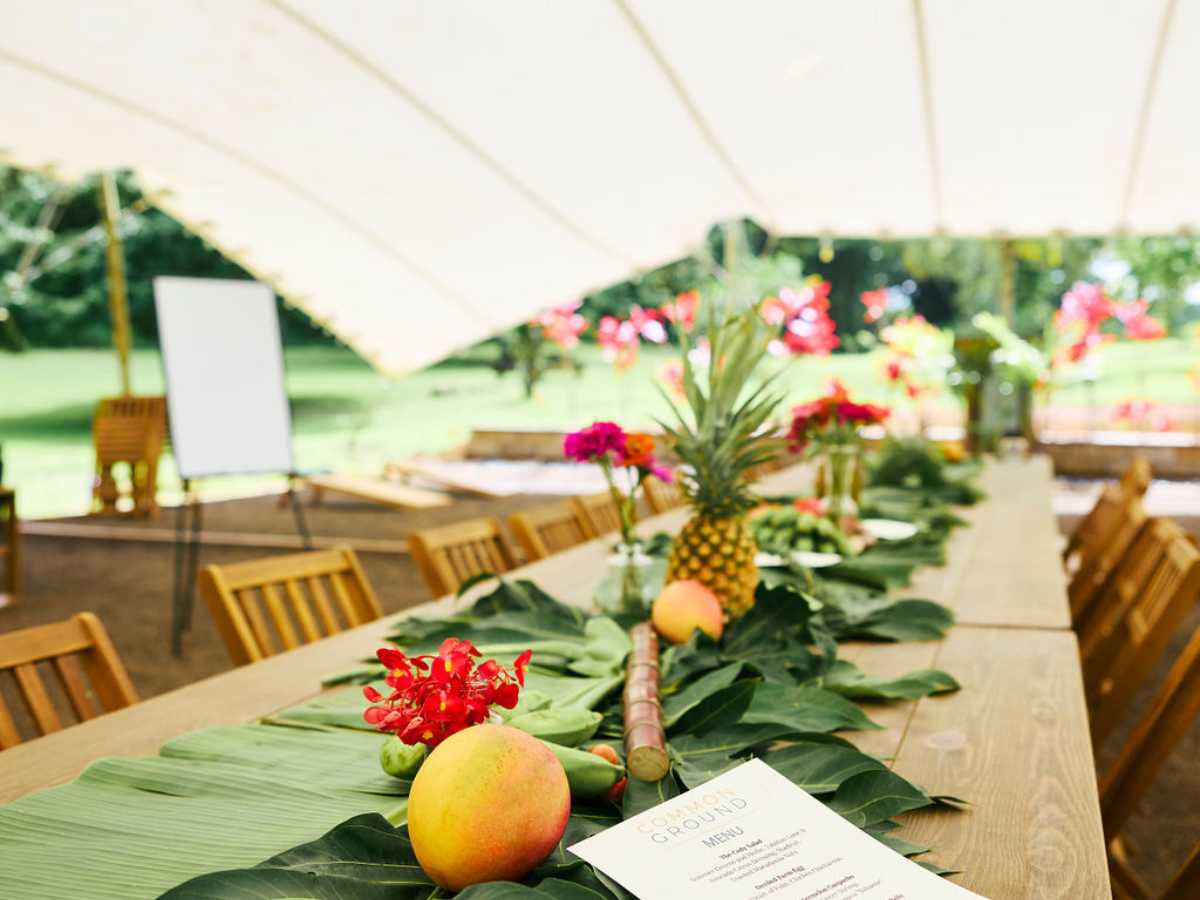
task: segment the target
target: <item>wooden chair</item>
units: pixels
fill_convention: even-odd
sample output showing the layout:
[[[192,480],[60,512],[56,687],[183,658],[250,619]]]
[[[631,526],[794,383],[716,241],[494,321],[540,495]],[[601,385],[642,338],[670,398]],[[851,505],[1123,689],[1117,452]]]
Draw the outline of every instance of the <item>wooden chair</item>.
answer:
[[[653,514],[660,514],[684,505],[686,500],[676,480],[666,483],[652,476],[644,481],[644,493],[650,509]]]
[[[96,455],[96,474],[93,486],[93,514],[118,514],[118,501],[123,497],[114,475],[114,466],[123,463],[128,465],[130,486],[127,496],[133,503],[129,515],[147,516],[157,511],[157,468],[166,438],[167,425],[165,396],[122,396],[102,399],[98,404],[93,423],[93,437]]]
[[[1122,498],[1117,501],[1118,507],[1115,520],[1109,522],[1108,533],[1096,541],[1093,551],[1081,560],[1068,585],[1068,595],[1073,625],[1080,630],[1084,628],[1090,615],[1094,612],[1096,599],[1103,591],[1119,563],[1124,558],[1147,519],[1141,500],[1137,498]]]
[[[1091,509],[1080,521],[1070,536],[1062,552],[1064,567],[1071,576],[1080,570],[1110,538],[1121,520],[1123,511],[1129,506],[1129,497],[1116,485],[1109,485],[1104,488]]]
[[[15,602],[20,582],[20,529],[16,505],[16,492],[12,489],[0,486],[0,564],[5,568],[5,578],[0,587],[0,608]]]
[[[1142,498],[1148,489],[1152,480],[1153,474],[1150,464],[1144,457],[1135,456],[1129,467],[1122,475],[1119,481],[1119,486],[1122,492],[1129,498]]]
[[[1093,744],[1098,747],[1103,743],[1165,650],[1171,638],[1200,595],[1200,553],[1179,526],[1167,519],[1151,519],[1144,525],[1110,582],[1114,597],[1103,605],[1080,638],[1085,692],[1091,716]]]
[[[490,572],[498,574],[512,570],[516,565],[514,552],[498,521],[493,518],[480,518],[446,526],[412,532],[408,538],[409,550],[435,598],[455,593],[463,582],[476,575]]]
[[[102,624],[94,614],[84,611],[62,622],[0,634],[0,676],[10,671],[30,718],[40,735],[60,731],[64,726],[61,714],[67,704],[79,721],[89,720],[103,713],[126,707],[138,702],[137,693]],[[0,693],[0,751],[23,741],[12,713]],[[52,669],[57,678],[51,678],[49,691],[38,666]],[[56,705],[50,691],[64,695],[66,703]]]
[[[581,527],[590,539],[621,530],[620,512],[608,491],[593,495],[572,497],[570,502]]]
[[[198,575],[198,586],[235,665],[255,662],[284,650],[289,650],[381,617],[383,612],[353,550],[347,546],[332,549],[279,556],[231,564],[206,566]]]
[[[508,520],[509,529],[514,534],[528,561],[539,560],[587,541],[589,538],[570,504],[564,502],[539,507],[511,515]]]
[[[1170,670],[1157,697],[1132,733],[1126,745],[1113,763],[1100,779],[1100,797],[1103,824],[1108,850],[1116,897],[1147,898],[1151,895],[1130,864],[1127,852],[1120,839],[1122,829],[1174,748],[1200,714],[1200,629],[1196,630],[1185,649]],[[1164,895],[1164,900],[1194,900],[1200,880],[1200,845],[1199,843]]]

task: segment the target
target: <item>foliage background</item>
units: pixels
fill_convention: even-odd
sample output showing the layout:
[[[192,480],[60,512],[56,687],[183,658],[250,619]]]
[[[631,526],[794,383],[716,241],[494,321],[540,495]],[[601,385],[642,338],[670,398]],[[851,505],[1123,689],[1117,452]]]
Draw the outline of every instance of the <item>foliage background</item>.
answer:
[[[109,343],[103,239],[97,179],[66,187],[33,172],[0,167],[0,349],[19,350],[29,347],[102,347]],[[938,325],[955,327],[980,310],[996,308],[1000,287],[1000,258],[997,241],[946,239],[893,241],[837,240],[832,258],[822,258],[820,239],[809,237],[772,238],[751,220],[733,224],[751,255],[792,257],[805,274],[815,274],[832,282],[831,311],[846,350],[869,348],[859,295],[865,290],[893,286],[897,313],[907,307]],[[1108,287],[1125,300],[1143,294],[1153,299],[1152,313],[1165,319],[1173,334],[1200,314],[1200,308],[1185,301],[1188,288],[1200,280],[1200,242],[1187,236],[1105,241],[1089,238],[1016,241],[1016,330],[1025,337],[1040,337],[1064,290],[1076,279],[1091,277],[1094,260],[1120,260],[1119,275]],[[157,335],[151,284],[154,275],[169,274],[222,278],[249,278],[248,273],[166,215],[152,208],[124,218],[122,229],[134,341],[139,346],[155,346]],[[625,315],[634,304],[655,308],[709,274],[700,259],[689,256],[587,296],[582,312],[594,323],[605,315]],[[336,342],[303,314],[279,301],[285,343],[291,345]],[[30,241],[42,244],[35,268],[45,266],[45,272],[26,286],[13,274]],[[118,181],[123,211],[144,198],[134,179],[123,173]],[[717,225],[703,239],[711,257],[721,259],[726,230]],[[57,195],[57,211],[48,230],[36,228],[42,209]]]

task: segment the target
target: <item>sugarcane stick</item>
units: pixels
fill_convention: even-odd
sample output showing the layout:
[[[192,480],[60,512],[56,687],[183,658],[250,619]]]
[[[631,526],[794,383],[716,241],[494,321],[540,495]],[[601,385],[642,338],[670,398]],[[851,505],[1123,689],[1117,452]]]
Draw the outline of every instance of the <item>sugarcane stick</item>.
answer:
[[[643,781],[658,781],[669,772],[669,758],[667,752],[659,689],[658,640],[651,623],[644,622],[632,627],[630,634],[633,648],[628,660],[624,696],[624,720],[626,767],[629,774]]]

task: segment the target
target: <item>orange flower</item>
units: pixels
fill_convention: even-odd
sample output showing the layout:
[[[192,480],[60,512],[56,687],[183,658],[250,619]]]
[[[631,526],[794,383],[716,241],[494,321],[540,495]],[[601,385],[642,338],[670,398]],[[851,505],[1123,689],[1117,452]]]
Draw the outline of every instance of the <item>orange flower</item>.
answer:
[[[654,457],[655,445],[654,439],[651,435],[643,433],[626,433],[624,448],[621,454],[621,465],[629,467],[651,468],[655,463]]]

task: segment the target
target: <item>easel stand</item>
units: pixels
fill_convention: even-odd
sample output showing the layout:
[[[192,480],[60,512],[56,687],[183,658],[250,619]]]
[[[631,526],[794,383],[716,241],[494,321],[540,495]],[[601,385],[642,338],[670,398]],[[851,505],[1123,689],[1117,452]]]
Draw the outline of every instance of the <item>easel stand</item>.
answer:
[[[195,587],[198,571],[198,559],[201,540],[203,507],[190,479],[183,479],[184,500],[175,510],[174,575],[170,642],[172,655],[177,659],[183,656],[183,636],[191,627],[194,608]],[[297,476],[289,472],[287,494],[297,531],[301,538],[304,549],[311,550],[313,546],[305,515],[295,487]]]

